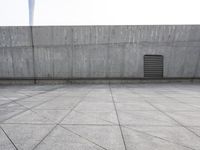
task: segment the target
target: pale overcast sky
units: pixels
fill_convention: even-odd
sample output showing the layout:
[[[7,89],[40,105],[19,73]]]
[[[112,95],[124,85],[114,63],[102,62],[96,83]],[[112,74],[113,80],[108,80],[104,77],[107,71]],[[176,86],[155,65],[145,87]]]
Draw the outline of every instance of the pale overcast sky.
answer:
[[[200,4],[199,0],[35,0],[35,6],[34,25],[113,25],[156,24],[200,24]],[[28,0],[0,0],[0,26],[15,25],[29,25],[28,12]]]

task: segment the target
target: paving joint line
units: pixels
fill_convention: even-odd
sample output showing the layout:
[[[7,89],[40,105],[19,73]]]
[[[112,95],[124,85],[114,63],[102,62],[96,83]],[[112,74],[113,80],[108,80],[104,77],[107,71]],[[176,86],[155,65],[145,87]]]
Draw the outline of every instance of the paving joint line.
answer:
[[[86,96],[93,90],[90,90],[84,97],[83,99],[82,99],[78,102],[77,103],[72,109],[68,112],[67,113],[58,123],[55,123],[55,126],[51,129],[47,135],[43,137],[43,138],[32,150],[36,149],[48,136],[49,135],[50,135],[57,126],[59,126],[66,130],[67,130],[72,133],[88,141],[89,142],[90,142],[96,145],[97,146],[98,146],[106,150],[108,150],[99,145],[94,142],[93,142],[90,140],[74,132],[70,130],[65,128],[65,127],[62,126],[62,124],[60,124],[74,109],[83,101],[84,101]]]
[[[50,99],[47,100],[41,103],[40,103],[37,105],[30,107],[30,108],[25,106],[25,105],[20,104],[16,102],[15,103],[21,106],[26,108],[27,112],[29,110],[34,113],[39,116],[40,116],[42,115],[38,115],[39,114],[32,109],[36,107],[37,107],[50,101],[51,101],[55,100],[53,99],[56,98],[65,94],[66,93],[61,93],[63,94],[59,94]],[[49,120],[49,119],[43,116],[41,117],[45,118]],[[41,110],[45,110],[43,109],[38,109]],[[68,110],[70,109],[66,109],[64,110]],[[65,88],[64,86],[63,88]],[[53,120],[52,122],[54,122]],[[26,111],[25,110],[25,112],[26,112]],[[1,123],[1,122],[0,121],[0,123]]]
[[[188,131],[192,133],[199,138],[200,138],[200,135],[199,135],[193,131],[191,129],[187,128],[188,127],[184,125],[169,115],[155,106],[149,102],[150,106],[151,105],[159,111],[169,118],[173,120],[179,124],[179,125],[188,130]]]
[[[60,87],[48,89],[49,90],[38,93],[28,96],[22,97],[23,98],[19,98],[16,100],[12,100],[10,98],[6,97],[10,100],[12,101],[11,102],[5,103],[0,105],[1,106],[2,106],[13,103],[14,102],[19,101],[33,97],[43,94],[50,92],[51,92],[60,88],[61,87],[63,86],[60,86]]]
[[[82,136],[71,130],[65,127],[61,126],[62,128],[80,137],[93,144],[105,150],[109,150],[108,149],[94,142],[87,138]]]
[[[126,145],[125,140],[121,126],[119,118],[118,113],[114,99],[111,87],[110,86],[110,82],[109,84],[109,88],[112,99],[115,110],[118,122],[120,131],[121,133],[122,138],[125,150],[127,150],[127,149]]]
[[[44,141],[45,138],[50,134],[51,134],[56,127],[59,126],[64,129],[82,138],[100,147],[106,150],[108,149],[106,149],[92,141],[74,132],[62,126],[62,124],[60,124],[75,108],[83,101],[84,101],[86,96],[91,92],[89,91],[85,96],[85,97],[78,102],[77,103],[71,110],[72,111],[70,111],[59,121],[60,122],[55,124],[55,125],[49,133],[44,137],[42,141],[39,141],[41,142],[37,144],[39,145],[43,140]]]
[[[195,135],[196,137],[200,138],[200,135],[199,135],[193,131],[191,129],[187,128],[188,127],[184,125],[169,115],[163,111],[158,108],[154,105],[148,101],[146,100],[144,100],[145,102],[149,104],[163,114],[169,118],[174,121],[182,127],[184,128]],[[140,93],[139,95],[141,95],[143,97]],[[144,99],[146,99],[145,96]]]
[[[15,100],[13,100],[5,96],[4,97],[10,100],[12,101],[4,104],[2,104],[0,106],[1,106],[11,103],[14,101],[18,101],[21,100],[32,97],[42,94],[43,94],[43,92],[47,92],[49,91],[44,91],[39,93],[38,93],[30,95],[27,95],[23,94],[24,96],[25,97],[18,98]],[[18,92],[21,94],[22,94],[22,93]]]
[[[123,127],[135,132],[137,132],[141,134],[146,134],[144,135],[150,136],[154,138],[160,139],[161,140],[166,141],[173,144],[180,146],[182,146],[186,148],[187,148],[194,150],[198,150],[193,148],[192,148],[186,145],[184,145],[180,143],[174,142],[164,138],[154,135],[150,134],[146,132],[135,129],[129,128],[131,127],[124,126]]]
[[[55,97],[59,96],[57,95],[52,98],[42,102],[43,103],[40,103],[37,105],[31,107],[22,111],[20,111],[20,112],[13,115],[1,121],[0,122],[1,123],[2,123],[8,120],[21,114],[25,112],[29,111],[29,110],[39,106],[46,103],[50,101],[53,101]],[[64,88],[64,87],[63,86],[63,88]]]
[[[193,150],[197,150],[195,149],[194,149],[186,145],[183,145],[179,143],[174,142],[164,138],[162,138],[158,136],[152,135],[146,132],[140,131],[135,129],[131,129],[130,126],[122,125],[121,126],[123,127],[134,131],[137,132],[148,135],[148,136],[152,136],[152,137],[160,139],[168,142],[174,144],[188,148]],[[119,125],[113,122],[109,121],[106,122],[112,123],[112,125],[104,125],[98,124],[100,125],[88,124],[61,124],[66,126],[68,125],[69,126],[79,125],[78,126],[80,125],[81,126],[119,126]],[[174,127],[174,126],[163,126],[166,127]],[[176,127],[178,126],[175,126],[175,128]],[[107,120],[103,120],[105,121]]]
[[[185,102],[184,102],[172,97],[161,94],[159,95],[162,95],[167,98],[174,100],[180,103],[184,104],[188,106],[190,106],[194,108],[197,108],[199,110],[193,110],[196,111],[200,111],[200,107],[189,104]]]
[[[18,150],[18,148],[17,147],[8,135],[2,127],[0,126],[1,129],[9,140],[16,150]]]

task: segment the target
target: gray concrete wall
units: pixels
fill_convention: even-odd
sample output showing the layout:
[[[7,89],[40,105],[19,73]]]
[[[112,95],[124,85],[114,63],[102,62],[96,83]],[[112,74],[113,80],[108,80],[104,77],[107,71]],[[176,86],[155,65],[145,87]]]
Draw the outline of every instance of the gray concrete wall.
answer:
[[[0,77],[8,77],[12,78],[17,77],[33,77],[33,58],[32,49],[30,29],[29,27],[0,27]]]
[[[31,78],[35,77],[40,78],[111,78],[143,78],[143,55],[148,54],[160,54],[164,56],[164,77],[168,78],[200,78],[200,26],[183,25],[179,26],[171,25],[156,25],[154,26],[65,26],[51,26],[33,27],[32,32],[30,27],[0,27],[0,78]]]

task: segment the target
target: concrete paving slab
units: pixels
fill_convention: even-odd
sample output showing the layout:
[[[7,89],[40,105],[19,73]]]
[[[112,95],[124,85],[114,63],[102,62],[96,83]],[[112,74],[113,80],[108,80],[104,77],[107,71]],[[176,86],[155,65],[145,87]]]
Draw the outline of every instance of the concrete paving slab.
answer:
[[[13,101],[9,100],[0,100],[0,105],[4,104],[4,105]]]
[[[168,97],[160,96],[158,97],[148,97],[143,100],[145,100],[151,103],[167,103],[165,102],[170,103],[171,101],[171,103],[175,102],[179,102],[175,99],[170,98]]]
[[[156,110],[154,107],[147,103],[143,102],[136,102],[132,103],[116,103],[116,107],[118,111],[135,111],[139,110],[140,111],[144,110],[145,111],[152,110]]]
[[[96,125],[94,124],[101,125],[108,124],[108,125],[112,124],[116,124],[118,123],[116,113],[115,111],[101,112],[98,111],[94,112],[80,112],[74,111],[70,113],[61,123],[62,124],[91,124]]]
[[[40,104],[44,102],[45,101],[47,100],[35,101],[25,101],[21,100],[23,101],[15,102],[18,104],[25,107],[26,108],[31,108]]]
[[[55,123],[59,123],[61,120],[70,110],[42,110],[34,109],[36,110],[32,110],[37,113],[37,115],[45,118],[50,120],[51,121]]]
[[[194,132],[196,134],[200,136],[200,126],[188,126],[187,128]]]
[[[65,129],[58,126],[49,136],[36,147],[36,150],[42,150],[46,149],[51,150],[67,150],[65,149],[74,150],[101,150],[104,148],[102,148],[96,144],[92,141],[90,141],[84,137],[82,137],[71,132]]]
[[[161,103],[154,103],[153,105],[159,109],[163,111],[197,111],[199,110],[200,112],[200,109],[186,104],[177,102],[163,102]]]
[[[3,124],[2,127],[8,135],[19,150],[27,150],[31,149],[40,141],[41,141],[44,136],[52,129],[54,125],[45,125],[21,124]],[[4,141],[4,145],[6,144]]]
[[[15,100],[20,99],[26,97],[26,95],[22,94],[18,95],[20,94],[6,93],[2,93],[3,96],[10,100]]]
[[[25,99],[19,101],[32,101],[30,102],[39,101],[39,102],[44,101],[50,99],[51,97],[46,96],[42,95],[38,95],[34,96],[33,94],[33,96],[25,98]]]
[[[24,109],[25,110],[21,109],[17,110],[16,108],[16,110],[8,109],[0,109],[0,122],[1,122],[10,118],[11,117],[21,113],[22,112],[26,110]]]
[[[0,126],[4,128],[5,133],[0,130],[0,149],[8,150],[15,148],[15,144],[19,150],[24,149],[48,149],[91,150],[97,149],[100,150],[120,149],[131,150],[186,150],[196,150],[200,149],[199,145],[200,133],[200,88],[199,84],[168,83],[162,84],[155,84],[96,84],[48,85],[8,86],[0,86],[0,114]],[[3,103],[8,101],[9,104]]]
[[[173,126],[178,124],[173,120],[167,117],[160,112],[158,111],[118,111],[119,120],[122,125],[148,125],[146,126],[151,125],[166,125]]]
[[[200,126],[200,111],[181,111],[183,112],[179,111],[181,112],[167,112],[168,116],[169,115],[179,122],[185,126]]]
[[[104,147],[109,150],[125,150],[125,148],[121,134],[119,127],[120,126],[106,126],[86,125],[79,125],[75,126],[69,125],[65,125],[63,126],[67,128],[74,132],[79,134],[84,137],[93,141],[99,145],[103,146]]]
[[[96,103],[94,102],[100,103],[98,102],[109,103],[114,103],[112,101],[112,97],[104,96],[99,96],[101,97],[97,96],[86,96],[84,102],[92,102]]]
[[[170,93],[170,94],[163,94],[163,96],[171,97],[171,98],[175,98],[176,99],[176,98],[179,98],[180,99],[180,98],[184,98],[185,97],[185,98],[189,98],[196,95],[188,94],[187,93],[179,93],[179,94]],[[197,96],[197,95],[196,96]]]
[[[120,96],[117,96],[117,98],[114,94],[113,98],[114,96],[114,101],[117,103],[133,103],[140,102],[138,103],[143,102],[145,102],[145,98],[144,98],[140,96],[136,97],[128,96],[129,97],[122,96],[124,97]]]
[[[115,109],[113,103],[102,103],[104,102],[94,103],[87,102],[83,102],[79,104],[80,105],[75,108],[76,111],[87,112],[105,112],[114,111]]]
[[[5,123],[22,123],[26,124],[27,123],[32,124],[30,123],[39,124],[52,124],[53,122],[41,116],[40,116],[33,112],[29,110],[25,112],[23,112],[23,113],[16,116],[12,118],[5,121]]]
[[[8,101],[6,100],[10,101],[10,99],[4,96],[0,96],[0,101]]]
[[[200,104],[200,97],[181,97],[179,98],[175,98],[173,99],[180,101],[178,102],[182,102],[188,104]]]
[[[136,132],[126,128],[122,128],[124,134],[124,138],[126,142],[127,150],[192,150],[188,147],[187,147],[177,144],[160,139],[156,137],[150,136],[147,135],[142,133]]]
[[[2,129],[0,129],[0,149],[3,150],[15,150],[15,148],[6,136],[4,132],[3,133]]]
[[[53,100],[48,102],[41,105],[37,107],[34,108],[37,109],[59,109],[57,110],[62,109],[69,109],[73,107],[77,102],[78,101],[80,100],[77,99],[73,101],[61,100],[54,100],[56,99]]]
[[[8,110],[15,110],[26,109],[24,107],[18,104],[13,102],[14,103],[6,103],[2,105],[0,105],[0,111],[1,109]]]
[[[133,126],[132,126],[125,127],[129,130],[133,130],[131,132],[139,133],[156,139],[160,139],[164,141],[166,141],[170,143],[185,147],[193,149],[200,149],[200,144],[199,137],[195,135],[189,130],[185,128],[181,127],[159,126],[143,126],[137,127]]]

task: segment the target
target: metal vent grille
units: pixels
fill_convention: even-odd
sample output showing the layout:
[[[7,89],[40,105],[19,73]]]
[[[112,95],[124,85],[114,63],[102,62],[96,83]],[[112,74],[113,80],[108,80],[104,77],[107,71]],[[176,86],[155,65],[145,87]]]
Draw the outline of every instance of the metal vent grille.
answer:
[[[163,76],[163,56],[161,55],[144,55],[144,77],[147,78],[162,78]]]

